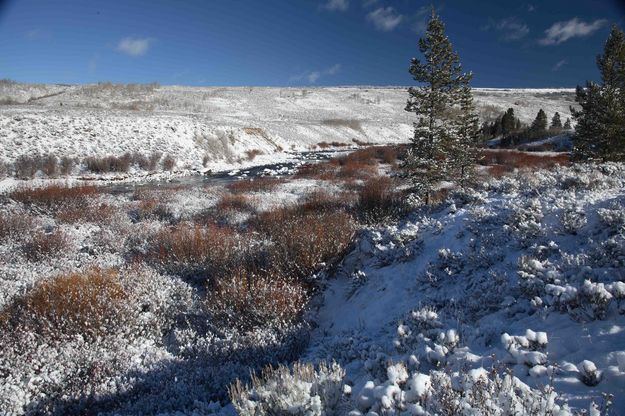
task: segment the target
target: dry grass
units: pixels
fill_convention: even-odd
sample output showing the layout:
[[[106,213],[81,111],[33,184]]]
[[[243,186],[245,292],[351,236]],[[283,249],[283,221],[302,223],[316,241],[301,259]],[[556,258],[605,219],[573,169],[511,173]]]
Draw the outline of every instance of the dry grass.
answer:
[[[297,319],[303,310],[307,300],[307,294],[305,288],[300,284],[279,275],[268,273],[257,274],[243,268],[237,268],[231,272],[229,276],[217,279],[208,292],[206,303],[208,309],[216,321],[245,330],[261,326],[286,324]]]
[[[38,282],[26,295],[17,299],[0,313],[0,328],[29,331],[38,335],[56,339],[66,336],[80,335],[89,339],[107,334],[115,327],[122,327],[124,320],[124,306],[127,295],[120,282],[117,272],[111,269],[92,269],[84,272],[64,275]]]
[[[60,254],[67,249],[69,245],[69,241],[68,236],[63,232],[58,230],[50,233],[38,232],[34,233],[22,247],[22,249],[27,259],[31,261],[39,261],[53,257],[60,257]]]

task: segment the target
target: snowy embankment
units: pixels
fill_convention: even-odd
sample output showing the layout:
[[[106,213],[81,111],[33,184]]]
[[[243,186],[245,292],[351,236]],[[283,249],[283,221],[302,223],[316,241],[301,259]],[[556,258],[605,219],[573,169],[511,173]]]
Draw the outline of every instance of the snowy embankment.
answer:
[[[405,142],[412,134],[413,115],[397,109],[404,108],[407,95],[404,88],[351,87],[347,88],[219,88],[97,85],[73,86],[1,84],[0,97],[6,103],[0,116],[0,161],[10,164],[21,155],[29,156],[50,154],[81,159],[92,156],[99,157],[137,152],[146,156],[155,152],[172,155],[176,160],[178,170],[227,169],[245,162],[250,152],[256,152],[265,164],[284,157],[284,151],[309,149],[323,142],[355,145],[355,141],[371,143]],[[549,115],[558,110],[565,118],[569,116],[569,105],[574,103],[572,90],[521,90],[475,89],[476,102],[482,119],[493,119],[511,106],[524,123],[531,122],[539,108],[544,108]]]
[[[625,406],[625,166],[616,164],[594,167],[584,166],[526,173],[491,180],[476,191],[455,193],[433,212],[416,213],[399,225],[366,231],[357,249],[344,259],[343,276],[329,282],[320,307],[310,349],[301,361],[336,360],[346,371],[344,382],[352,387],[344,389],[339,413],[362,414],[457,414],[462,407],[482,410],[486,414],[552,414],[566,400],[569,406],[580,409],[605,406],[605,394],[614,395],[611,411],[622,412]]]

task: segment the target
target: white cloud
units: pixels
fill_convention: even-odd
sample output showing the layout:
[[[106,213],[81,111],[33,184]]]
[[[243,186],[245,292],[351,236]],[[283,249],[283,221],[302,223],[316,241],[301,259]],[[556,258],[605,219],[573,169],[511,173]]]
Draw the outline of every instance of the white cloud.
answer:
[[[379,0],[363,0],[363,7],[368,8],[373,6],[378,3]]]
[[[395,12],[394,8],[389,6],[390,7],[381,7],[367,14],[367,19],[373,24],[376,29],[383,31],[390,31],[394,29],[402,22],[403,16]]]
[[[487,25],[482,28],[484,30],[494,30],[502,34],[501,35],[500,39],[507,41],[512,41],[519,40],[526,36],[530,31],[527,25],[513,17],[508,17],[495,22],[491,20]]]
[[[532,4],[528,4],[527,7],[528,12],[534,12],[536,9],[536,7]]]
[[[560,60],[552,67],[552,71],[555,72],[559,71],[567,62],[566,60]]]
[[[588,36],[607,24],[607,19],[599,19],[589,23],[581,21],[577,18],[574,18],[568,21],[558,22],[555,23],[545,31],[545,37],[538,42],[542,45],[557,45],[566,41],[574,37],[581,37]]]
[[[341,64],[336,64],[323,70],[307,71],[297,75],[292,76],[289,78],[289,82],[306,81],[311,84],[315,83],[321,78],[325,76],[331,76],[337,74],[341,68]]]
[[[122,39],[121,39],[117,46],[117,51],[124,53],[131,56],[140,56],[145,55],[153,41],[151,38],[137,38],[127,37]]]
[[[324,8],[331,11],[345,11],[348,9],[349,5],[349,0],[328,0],[328,2],[322,7]]]

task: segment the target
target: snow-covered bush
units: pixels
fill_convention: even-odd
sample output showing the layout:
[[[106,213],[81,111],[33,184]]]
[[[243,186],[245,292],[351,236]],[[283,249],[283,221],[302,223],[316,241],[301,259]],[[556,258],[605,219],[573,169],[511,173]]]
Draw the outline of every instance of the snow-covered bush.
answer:
[[[594,386],[598,384],[601,380],[602,372],[598,370],[596,366],[593,362],[588,360],[584,360],[577,365],[577,368],[579,372],[579,376],[581,381],[588,386]]]
[[[416,372],[394,380],[389,379],[383,383],[377,384],[369,380],[353,398],[354,410],[348,414],[352,416],[401,414],[426,416],[441,415],[453,416],[462,414],[499,415],[510,414],[573,415],[567,405],[557,404],[558,396],[551,387],[547,386],[540,390],[531,388],[517,378],[509,374],[500,375],[495,371],[488,371],[482,367],[463,372],[454,372],[432,371],[427,374]]]
[[[564,210],[561,219],[561,225],[564,232],[571,234],[575,234],[587,223],[586,214],[582,209],[576,208]]]
[[[603,208],[598,210],[597,213],[602,223],[606,225],[609,229],[611,234],[621,233],[625,233],[625,206],[618,204],[613,208]]]
[[[345,371],[337,364],[320,364],[317,369],[311,364],[302,364],[296,363],[292,369],[281,365],[276,368],[269,367],[264,370],[260,377],[253,377],[251,385],[247,386],[238,381],[230,387],[230,397],[235,408],[240,416],[263,416],[278,415],[311,416],[338,415],[342,414],[340,407],[344,394],[350,388],[344,389],[343,382]]]
[[[543,233],[541,223],[544,216],[542,210],[542,206],[539,199],[532,199],[523,206],[514,206],[506,228],[512,235],[516,237],[523,246],[528,246],[537,237]]]
[[[462,253],[454,252],[447,248],[443,248],[438,250],[438,257],[436,262],[429,265],[424,276],[419,279],[421,281],[435,287],[439,286],[446,280],[462,272],[465,266],[466,260]]]

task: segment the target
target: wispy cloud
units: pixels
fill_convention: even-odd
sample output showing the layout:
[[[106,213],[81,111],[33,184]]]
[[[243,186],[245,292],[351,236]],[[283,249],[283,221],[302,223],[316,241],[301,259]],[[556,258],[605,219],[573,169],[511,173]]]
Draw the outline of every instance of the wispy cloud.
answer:
[[[294,82],[305,81],[311,84],[315,83],[321,78],[325,76],[331,76],[337,74],[341,68],[341,64],[336,64],[323,70],[312,70],[306,71],[300,74],[289,77],[289,82],[293,83]]]
[[[545,31],[545,37],[539,40],[540,45],[557,45],[575,37],[584,37],[590,35],[604,26],[608,23],[606,19],[599,19],[588,23],[580,20],[576,17],[568,21],[557,22],[555,23]]]
[[[334,11],[346,11],[349,7],[349,0],[329,0],[321,7],[327,10]]]
[[[121,39],[116,48],[118,52],[124,53],[131,56],[140,56],[145,55],[153,42],[153,39],[149,38],[139,38],[128,37]]]
[[[363,7],[368,8],[373,6],[378,3],[379,0],[363,0]]]
[[[38,29],[32,29],[27,32],[26,33],[26,37],[31,40],[33,40],[41,38],[42,34],[42,32]]]
[[[367,20],[371,22],[377,30],[384,31],[392,31],[402,22],[403,16],[397,13],[394,8],[389,6],[390,7],[381,7],[367,14]]]
[[[567,62],[566,60],[560,60],[552,67],[552,71],[555,72],[559,71]]]
[[[414,31],[419,34],[425,33],[428,23],[430,16],[431,7],[427,6],[421,6],[416,13],[413,18],[414,23],[411,26]],[[439,10],[440,12],[440,7]]]
[[[527,4],[527,11],[530,12],[534,12],[536,9],[535,5],[531,4]]]
[[[514,17],[509,17],[496,21],[490,19],[489,23],[482,28],[482,30],[494,30],[500,33],[500,39],[506,41],[514,41],[519,40],[526,36],[530,31],[528,26]]]

